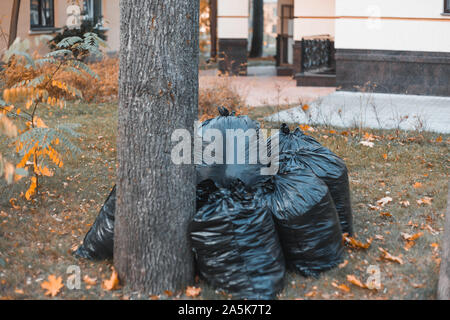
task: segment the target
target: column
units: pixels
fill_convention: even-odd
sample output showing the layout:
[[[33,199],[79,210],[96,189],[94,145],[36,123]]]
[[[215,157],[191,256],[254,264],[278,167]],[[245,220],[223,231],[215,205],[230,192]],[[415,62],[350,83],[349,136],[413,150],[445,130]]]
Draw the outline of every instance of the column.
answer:
[[[218,58],[219,66],[219,72],[223,74],[236,75],[247,75],[247,69],[248,44],[249,28],[248,24],[249,16],[249,0],[218,0],[218,21],[217,25],[218,29],[219,54]]]

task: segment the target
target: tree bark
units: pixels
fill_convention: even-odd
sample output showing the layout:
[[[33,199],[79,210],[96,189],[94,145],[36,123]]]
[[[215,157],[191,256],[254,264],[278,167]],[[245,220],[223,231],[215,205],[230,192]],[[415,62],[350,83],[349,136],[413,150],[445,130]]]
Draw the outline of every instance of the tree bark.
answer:
[[[264,0],[253,0],[253,33],[251,46],[251,50],[249,56],[252,57],[261,57],[263,53],[264,29]]]
[[[438,287],[438,300],[450,300],[450,183],[448,186],[448,197],[446,215],[446,219],[444,232],[444,236],[442,240],[442,252],[440,269],[440,273]]]
[[[17,36],[18,22],[19,18],[20,4],[21,0],[14,0],[11,15],[8,43],[8,48],[12,45],[15,40]]]
[[[217,0],[210,0],[210,27],[211,47],[211,59],[215,60],[217,56]]]
[[[175,165],[171,160],[171,135],[175,129],[188,129],[192,134],[198,108],[199,0],[154,0],[150,1],[120,0],[121,16],[119,98],[119,108],[117,200],[115,230],[114,264],[121,280],[133,291],[156,294],[169,290],[176,291],[182,289],[193,280],[193,261],[188,238],[188,225],[195,211],[195,170],[193,165]]]

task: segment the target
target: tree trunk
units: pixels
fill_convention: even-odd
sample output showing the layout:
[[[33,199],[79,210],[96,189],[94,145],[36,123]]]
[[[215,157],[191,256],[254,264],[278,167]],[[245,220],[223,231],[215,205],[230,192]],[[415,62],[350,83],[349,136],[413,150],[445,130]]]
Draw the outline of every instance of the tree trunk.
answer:
[[[167,290],[176,291],[182,289],[193,280],[193,261],[188,238],[188,225],[195,211],[195,170],[193,165],[175,165],[171,160],[171,135],[175,129],[186,129],[192,134],[198,108],[199,0],[155,0],[149,1],[121,0],[121,35],[119,91],[119,110],[117,200],[115,230],[114,264],[121,280],[133,291],[156,294]]]
[[[443,300],[450,300],[450,183],[448,186],[448,196],[444,234],[442,241],[442,251],[441,260],[439,281],[438,288],[438,299]]]
[[[261,57],[263,53],[263,49],[264,27],[264,0],[253,0],[253,33],[251,46],[251,50],[249,56],[252,57]]]
[[[8,48],[12,45],[15,40],[17,36],[18,22],[19,18],[20,4],[21,0],[14,0],[11,15],[8,43]]]
[[[215,60],[217,56],[217,0],[210,0],[210,28],[211,48],[211,59]]]

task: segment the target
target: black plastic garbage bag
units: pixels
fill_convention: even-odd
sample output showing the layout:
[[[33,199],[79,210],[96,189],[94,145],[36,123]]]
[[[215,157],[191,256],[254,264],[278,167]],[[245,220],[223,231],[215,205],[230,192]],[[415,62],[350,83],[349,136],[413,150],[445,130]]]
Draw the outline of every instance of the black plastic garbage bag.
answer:
[[[284,252],[287,268],[297,271],[303,275],[317,277],[319,273],[335,267],[340,261],[343,250],[342,234],[337,213],[327,186],[306,166],[293,166],[282,164],[279,174],[273,177],[272,191],[267,194],[265,198],[268,206],[272,212]],[[285,157],[281,156],[281,162],[286,163]]]
[[[296,153],[296,159],[307,165],[313,172],[317,176],[325,182],[328,187],[338,213],[341,226],[342,232],[353,236],[353,218],[351,205],[350,190],[347,166],[343,160],[330,150],[322,145],[313,138],[305,134],[298,128],[292,132],[288,129],[287,125],[283,124],[280,130],[279,137],[279,148],[280,154]]]
[[[197,184],[196,189],[196,207],[197,211],[201,209],[207,202],[210,195],[218,190],[216,186],[213,181],[208,179],[201,182]]]
[[[211,180],[219,187],[228,187],[239,179],[248,187],[269,179],[270,177],[261,174],[261,170],[265,165],[260,163],[258,151],[259,137],[260,126],[258,122],[251,119],[247,116],[235,116],[229,112],[226,108],[222,107],[219,110],[220,116],[204,121],[197,130],[197,137],[203,137],[202,148],[201,147],[202,155],[199,155],[196,149],[196,158],[203,156],[201,163],[196,165],[197,173],[197,183],[207,180]],[[215,132],[220,133],[222,141],[222,148],[218,148],[213,152],[210,148],[212,144],[216,140],[210,137],[211,141],[206,138],[207,133],[212,134]],[[235,136],[229,134],[234,132]],[[213,157],[207,158],[210,154]]]
[[[210,195],[208,202],[196,214],[190,226],[190,233],[192,248],[200,276],[208,281],[213,287],[224,290],[233,295],[233,298],[242,299],[273,299],[278,291],[282,289],[285,270],[285,264],[283,254],[270,212],[263,202],[258,194],[247,193],[242,183],[233,185],[230,190],[223,188]]]
[[[109,196],[100,211],[99,215],[91,228],[86,235],[82,244],[74,253],[75,256],[88,259],[95,260],[111,259],[113,255],[114,227],[115,215],[116,193],[116,186],[114,186]]]

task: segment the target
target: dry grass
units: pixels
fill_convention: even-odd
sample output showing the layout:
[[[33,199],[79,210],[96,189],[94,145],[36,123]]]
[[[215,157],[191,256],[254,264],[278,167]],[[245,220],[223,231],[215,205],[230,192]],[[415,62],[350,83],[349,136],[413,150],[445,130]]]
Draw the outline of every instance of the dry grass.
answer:
[[[66,82],[81,90],[84,98],[87,102],[96,102],[96,103],[112,101],[116,100],[118,95],[118,86],[119,62],[118,58],[105,58],[98,62],[93,62],[88,64],[91,69],[99,76],[99,79],[95,79],[89,76],[85,77],[81,77],[73,72],[60,72],[55,80]],[[0,73],[0,84],[8,88],[15,84],[24,80],[30,80],[45,71],[55,67],[44,65],[37,71],[31,68],[27,69],[22,63],[17,63],[16,59],[11,59],[10,63],[5,66],[5,70]],[[67,99],[73,98],[68,95]]]
[[[441,143],[437,136],[427,133],[418,134],[411,132],[397,138],[393,132],[380,130],[368,132],[376,136],[373,149],[360,145],[361,133],[327,128],[316,128],[311,134],[346,160],[350,171],[351,185],[356,235],[359,240],[374,239],[368,250],[347,248],[343,259],[349,262],[345,266],[323,274],[319,279],[308,279],[292,274],[287,275],[285,288],[279,299],[433,299],[436,291],[448,180],[449,135],[444,135]],[[71,256],[70,251],[82,241],[115,181],[117,104],[71,104],[65,112],[65,121],[82,124],[81,130],[86,136],[78,142],[84,153],[80,158],[67,161],[63,169],[54,177],[43,180],[41,195],[35,202],[26,202],[19,194],[27,189],[21,182],[8,187],[0,180],[0,297],[7,299],[37,299],[46,298],[40,285],[51,274],[63,277],[65,286],[56,298],[73,299],[129,298],[129,293],[123,290],[112,292],[101,289],[101,281],[110,277],[111,262],[78,261]],[[368,277],[367,270],[369,265],[379,266],[381,273],[382,289],[377,291],[357,287],[347,281],[347,275],[354,275],[364,283]],[[81,268],[81,277],[97,278],[97,284],[89,288],[83,281],[79,290],[68,290],[66,268],[75,264]],[[423,231],[423,236],[417,239],[414,246],[407,251],[401,232],[412,234]],[[200,298],[226,299],[201,281],[195,285],[204,288]],[[381,259],[379,247],[403,259],[403,265]],[[376,206],[379,199],[388,195],[394,199],[380,211],[371,210],[369,205]],[[249,114],[255,119],[271,113],[276,108],[250,109]],[[416,201],[426,196],[433,198],[431,205],[418,205]],[[350,288],[348,293],[332,285],[345,284]],[[403,208],[398,201],[410,201],[410,207]],[[18,198],[14,209],[9,202],[10,198]],[[421,182],[422,187],[414,189],[415,182]],[[266,122],[265,127],[278,126]],[[381,215],[381,212],[389,212],[391,216]],[[43,119],[52,125],[52,119]]]
[[[218,107],[225,106],[231,111],[239,114],[248,113],[248,110],[245,106],[245,97],[237,93],[237,91],[232,85],[229,77],[218,77],[211,80],[212,82],[200,87],[199,94],[199,118],[201,121],[218,116]]]

